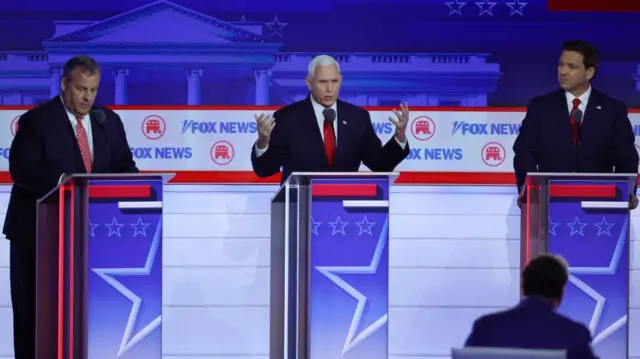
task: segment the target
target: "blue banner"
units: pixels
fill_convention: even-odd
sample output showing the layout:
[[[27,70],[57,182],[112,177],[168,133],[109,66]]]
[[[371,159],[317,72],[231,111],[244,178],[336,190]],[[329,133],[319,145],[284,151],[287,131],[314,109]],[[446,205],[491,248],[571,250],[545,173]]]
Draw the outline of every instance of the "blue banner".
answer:
[[[88,264],[89,268],[87,297],[88,307],[87,329],[88,359],[139,358],[149,359],[162,357],[162,339],[161,324],[162,300],[162,182],[158,181],[136,181],[134,185],[124,185],[120,182],[93,182],[90,197],[88,230],[89,234]]]
[[[312,197],[310,226],[311,236],[311,260],[309,318],[309,359],[388,359],[388,294],[389,180],[367,179],[350,180],[346,179],[317,179],[312,181]]]
[[[594,352],[602,359],[619,359],[628,357],[629,260],[629,234],[628,185],[626,181],[611,182],[559,181],[550,181],[550,187],[557,187],[551,191],[549,211],[549,252],[560,254],[568,261],[570,269],[570,283],[567,287],[559,312],[587,326],[592,333]]]

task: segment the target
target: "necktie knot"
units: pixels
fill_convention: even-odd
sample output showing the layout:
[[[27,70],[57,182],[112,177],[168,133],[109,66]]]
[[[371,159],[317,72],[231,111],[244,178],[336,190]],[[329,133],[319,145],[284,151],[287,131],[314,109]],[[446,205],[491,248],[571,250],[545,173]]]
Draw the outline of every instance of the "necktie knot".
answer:
[[[578,109],[578,108],[581,103],[580,99],[579,98],[575,98],[573,101],[573,107],[572,111]]]

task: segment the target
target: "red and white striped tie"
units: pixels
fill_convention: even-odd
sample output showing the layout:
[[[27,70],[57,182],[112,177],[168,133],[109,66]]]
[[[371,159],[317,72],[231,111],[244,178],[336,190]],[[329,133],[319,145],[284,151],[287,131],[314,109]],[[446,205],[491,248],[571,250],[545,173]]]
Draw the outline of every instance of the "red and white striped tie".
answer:
[[[92,169],[92,158],[91,153],[89,147],[87,134],[82,122],[84,117],[76,117],[77,121],[77,137],[78,143],[85,168],[87,173],[91,173]]]

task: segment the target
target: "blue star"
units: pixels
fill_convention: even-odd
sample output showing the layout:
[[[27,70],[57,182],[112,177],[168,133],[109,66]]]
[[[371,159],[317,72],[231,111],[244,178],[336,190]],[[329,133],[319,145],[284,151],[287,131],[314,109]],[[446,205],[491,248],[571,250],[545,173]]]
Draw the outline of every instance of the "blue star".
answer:
[[[329,223],[333,228],[333,230],[332,235],[336,235],[337,233],[341,233],[342,235],[346,235],[345,230],[345,228],[348,223],[349,222],[342,222],[341,218],[338,216],[335,222],[329,222]]]
[[[323,223],[319,222],[316,222],[312,216],[311,218],[312,226],[313,226],[312,230],[311,230],[313,234],[318,235],[319,235],[318,231],[318,227]]]
[[[100,226],[97,224],[93,224],[89,218],[89,228],[88,230],[91,237],[95,237],[95,230],[97,226]]]
[[[552,221],[551,217],[549,217],[548,223],[549,229],[549,233],[554,236],[556,236],[556,228],[559,224]]]
[[[108,238],[115,234],[116,235],[119,237],[121,236],[120,231],[120,230],[123,226],[123,224],[121,224],[117,223],[115,216],[111,224],[105,224],[105,225],[109,230]]]
[[[462,12],[461,11],[462,7],[466,5],[466,2],[461,2],[457,0],[454,0],[449,2],[445,2],[445,3],[449,8],[449,12],[448,16],[455,14],[462,16]]]
[[[146,228],[151,224],[147,223],[143,223],[141,218],[140,216],[137,222],[137,223],[130,224],[134,229],[135,231],[132,237],[136,237],[138,234],[142,234],[145,238],[147,236],[146,233]]]
[[[280,23],[277,15],[275,15],[273,22],[269,23],[265,23],[265,24],[271,31],[270,35],[268,36],[272,36],[276,35],[280,37],[283,37],[282,30],[289,24],[287,23]]]
[[[142,302],[142,300],[129,289],[112,276],[148,276],[153,268],[157,253],[161,240],[161,225],[162,221],[159,221],[145,264],[144,268],[109,268],[93,269],[91,270],[126,298],[132,302],[132,306],[124,332],[118,354],[118,359],[130,349],[149,335],[161,324],[161,313],[134,336],[133,332]]]
[[[478,16],[483,16],[484,14],[488,14],[489,16],[493,16],[492,12],[492,8],[498,3],[496,2],[491,2],[488,0],[484,0],[482,1],[474,3],[480,8],[480,12]]]
[[[509,2],[505,4],[511,8],[509,17],[517,14],[521,16],[524,16],[523,12],[523,8],[529,3],[521,2],[519,1],[521,0],[514,0],[514,2]]]
[[[388,317],[387,311],[371,325],[358,334],[356,333],[360,323],[368,298],[336,274],[375,274],[384,251],[387,239],[386,235],[388,226],[388,216],[385,220],[376,248],[369,266],[351,266],[333,267],[317,266],[315,268],[340,288],[357,300],[357,305],[350,325],[342,352],[343,357],[358,344],[373,334],[387,323]]]
[[[572,223],[567,223],[567,225],[571,227],[571,231],[570,236],[574,236],[572,235],[577,234],[584,236],[583,230],[587,223],[581,223],[578,218],[579,217],[575,217],[575,221]]]
[[[614,316],[615,320],[610,325],[603,329],[596,335],[596,331],[600,322],[603,312],[612,315],[611,309],[604,311],[608,299],[603,295],[581,280],[576,277],[576,275],[593,275],[598,276],[600,275],[611,276],[615,275],[619,266],[626,243],[626,236],[628,228],[628,222],[624,220],[614,251],[613,251],[609,265],[605,267],[570,267],[569,270],[571,274],[569,280],[579,289],[593,299],[596,303],[589,326],[590,331],[594,337],[593,344],[599,343],[627,323],[627,317],[626,312],[622,313],[619,317]]]
[[[369,222],[366,216],[365,215],[363,221],[355,223],[360,227],[359,235],[362,235],[363,233],[367,233],[372,236],[372,228],[375,224],[375,222]]]
[[[594,223],[595,226],[598,227],[598,236],[605,234],[609,236],[611,236],[611,228],[616,224],[612,223],[608,223],[605,217],[603,215],[602,221],[599,223]]]

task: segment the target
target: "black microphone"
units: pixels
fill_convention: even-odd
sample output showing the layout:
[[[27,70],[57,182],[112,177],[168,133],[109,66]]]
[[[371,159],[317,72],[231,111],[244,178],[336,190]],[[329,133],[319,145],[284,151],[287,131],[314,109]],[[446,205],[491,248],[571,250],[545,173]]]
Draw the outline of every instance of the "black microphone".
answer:
[[[575,122],[580,126],[583,119],[583,113],[580,109],[576,109],[573,113],[573,117]]]
[[[335,110],[331,108],[326,108],[323,112],[324,117],[333,124],[335,122],[336,118],[337,115]]]

